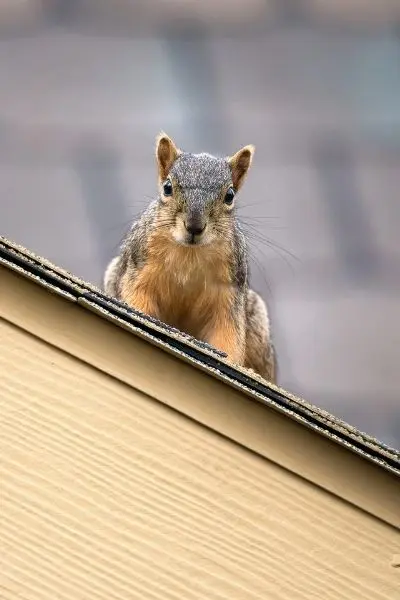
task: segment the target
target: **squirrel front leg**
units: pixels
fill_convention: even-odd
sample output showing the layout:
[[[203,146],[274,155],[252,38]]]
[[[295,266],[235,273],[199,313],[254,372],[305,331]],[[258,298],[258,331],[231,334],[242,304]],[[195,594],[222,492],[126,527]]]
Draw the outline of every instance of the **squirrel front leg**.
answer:
[[[156,303],[154,299],[144,290],[135,290],[132,294],[128,295],[128,299],[124,300],[133,308],[155,318],[159,318],[158,313],[158,308]]]
[[[156,300],[152,294],[150,294],[146,286],[141,285],[129,284],[129,281],[123,281],[121,288],[121,299],[130,306],[135,309],[155,318],[159,318],[159,312]]]
[[[204,340],[217,349],[226,353],[229,360],[235,364],[240,365],[244,364],[245,352],[245,336],[244,327],[240,327],[244,320],[239,317],[236,319],[229,313],[219,314],[209,329]]]

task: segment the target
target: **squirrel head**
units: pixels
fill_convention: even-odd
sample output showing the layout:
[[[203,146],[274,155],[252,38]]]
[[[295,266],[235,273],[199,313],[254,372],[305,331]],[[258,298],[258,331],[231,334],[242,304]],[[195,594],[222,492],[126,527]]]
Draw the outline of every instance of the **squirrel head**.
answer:
[[[255,146],[247,145],[233,155],[226,158],[219,158],[206,153],[194,154],[182,152],[164,132],[157,137],[156,146],[156,155],[158,168],[159,190],[159,225],[168,230],[177,243],[188,246],[206,245],[228,237],[232,233],[235,208],[235,196],[242,186],[252,161]]]

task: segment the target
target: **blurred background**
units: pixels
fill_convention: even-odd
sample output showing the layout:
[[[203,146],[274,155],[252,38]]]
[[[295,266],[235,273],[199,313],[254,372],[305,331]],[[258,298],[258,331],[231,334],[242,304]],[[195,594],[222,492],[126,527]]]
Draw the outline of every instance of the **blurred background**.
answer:
[[[248,142],[257,145],[252,171],[238,201],[250,242],[253,285],[269,302],[282,386],[399,449],[400,443],[400,0],[247,0],[241,3],[223,0],[0,0],[0,233],[97,285],[130,222],[156,193],[154,139],[162,128],[185,150],[229,155]]]

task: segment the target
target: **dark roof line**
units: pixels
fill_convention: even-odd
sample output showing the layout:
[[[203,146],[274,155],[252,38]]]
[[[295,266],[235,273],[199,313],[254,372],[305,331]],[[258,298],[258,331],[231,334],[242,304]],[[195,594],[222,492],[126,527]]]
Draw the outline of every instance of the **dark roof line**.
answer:
[[[94,286],[77,278],[42,258],[0,236],[0,264],[12,269],[55,292],[74,301],[121,326],[129,329],[152,343],[165,348],[182,358],[201,367],[210,374],[241,390],[253,399],[275,409],[324,436],[397,475],[400,476],[400,452],[382,443],[330,414],[279,388],[271,387],[260,378],[247,375],[245,371],[231,366],[225,359],[225,355],[210,346],[176,330],[157,320],[149,317],[108,296]]]

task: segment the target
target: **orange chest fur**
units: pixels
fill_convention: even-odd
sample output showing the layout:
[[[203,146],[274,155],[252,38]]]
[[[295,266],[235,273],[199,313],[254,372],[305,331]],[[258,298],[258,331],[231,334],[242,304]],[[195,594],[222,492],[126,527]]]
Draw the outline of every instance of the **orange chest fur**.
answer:
[[[155,302],[159,318],[168,323],[195,336],[200,336],[211,320],[218,318],[234,301],[234,290],[227,255],[223,248],[217,248],[205,246],[193,247],[183,247],[167,241],[163,243],[157,242],[150,247],[148,258],[145,265],[138,274],[134,285],[140,288],[142,293],[151,295]]]

